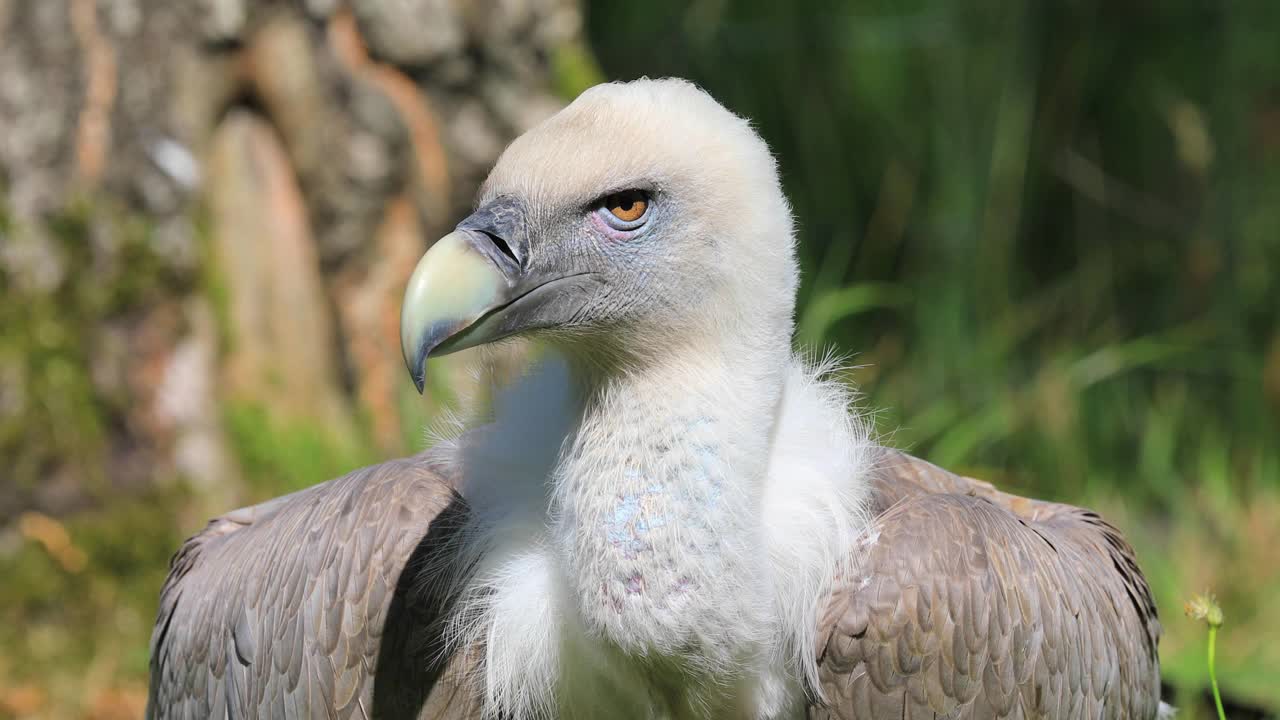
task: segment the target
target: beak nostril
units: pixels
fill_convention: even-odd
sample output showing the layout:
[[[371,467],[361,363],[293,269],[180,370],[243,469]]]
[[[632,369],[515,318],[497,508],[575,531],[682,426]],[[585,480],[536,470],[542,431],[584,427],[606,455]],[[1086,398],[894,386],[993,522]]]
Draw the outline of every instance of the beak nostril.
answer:
[[[489,239],[498,250],[519,266],[520,260],[505,239],[494,233],[486,230],[478,230],[482,233]]]

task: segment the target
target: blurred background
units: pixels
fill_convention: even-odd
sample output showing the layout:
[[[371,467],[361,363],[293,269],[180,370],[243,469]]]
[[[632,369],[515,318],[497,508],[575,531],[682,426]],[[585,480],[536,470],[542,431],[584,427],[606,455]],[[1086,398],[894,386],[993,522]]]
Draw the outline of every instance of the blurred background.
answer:
[[[210,516],[425,447],[429,421],[469,385],[465,355],[440,362],[420,399],[402,369],[396,329],[402,285],[425,246],[465,214],[477,185],[507,141],[597,81],[645,76],[688,76],[755,125],[777,153],[799,226],[805,281],[800,294],[798,342],[848,352],[857,367],[846,372],[888,443],[1013,491],[1095,507],[1127,533],[1154,588],[1164,626],[1162,669],[1184,717],[1203,717],[1205,628],[1183,616],[1182,601],[1209,588],[1227,613],[1218,648],[1220,681],[1240,718],[1280,709],[1280,260],[1280,2],[933,0],[711,0],[584,4],[550,0],[0,0],[0,717],[137,718],[145,702],[148,637],[170,554]]]

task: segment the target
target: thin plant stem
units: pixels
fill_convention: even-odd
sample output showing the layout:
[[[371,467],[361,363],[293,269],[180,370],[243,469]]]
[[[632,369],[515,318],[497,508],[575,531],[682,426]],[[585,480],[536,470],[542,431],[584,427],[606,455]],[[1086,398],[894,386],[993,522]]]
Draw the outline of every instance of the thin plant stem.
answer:
[[[1208,638],[1208,665],[1212,689],[1219,720],[1226,720],[1226,717],[1219,690],[1215,667],[1215,657],[1216,637],[1218,629],[1216,626],[1210,624]]]

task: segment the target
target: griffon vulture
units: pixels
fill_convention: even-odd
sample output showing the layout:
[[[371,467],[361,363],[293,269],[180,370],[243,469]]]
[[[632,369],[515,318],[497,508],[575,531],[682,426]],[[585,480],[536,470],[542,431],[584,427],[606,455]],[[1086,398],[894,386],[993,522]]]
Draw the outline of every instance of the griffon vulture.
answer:
[[[539,340],[549,350],[525,375],[498,393],[489,420],[410,459],[396,460],[217,518],[177,551],[152,639],[150,717],[623,718],[1155,718],[1159,709],[1156,608],[1130,547],[1117,530],[1089,510],[1012,496],[872,442],[842,388],[791,350],[797,272],[791,215],[770,151],[748,124],[686,81],[643,81],[597,86],[508,147],[482,188],[477,210],[424,254],[409,283],[401,316],[404,357],[420,390],[426,358],[519,335]]]

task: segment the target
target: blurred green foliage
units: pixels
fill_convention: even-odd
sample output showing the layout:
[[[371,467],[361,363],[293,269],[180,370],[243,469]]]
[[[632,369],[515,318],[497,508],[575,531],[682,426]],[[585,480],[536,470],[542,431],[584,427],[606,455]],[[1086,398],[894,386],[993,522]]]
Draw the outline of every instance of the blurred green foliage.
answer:
[[[266,409],[258,405],[236,404],[226,411],[226,424],[237,456],[253,494],[264,499],[300,490],[315,484],[318,478],[332,478],[378,461],[371,440],[361,444],[338,438],[321,427],[297,422],[282,425],[272,419]]]
[[[22,389],[10,408],[0,416],[0,457],[5,458],[4,478],[12,484],[8,492],[21,496],[43,481],[55,458],[74,458],[79,465],[91,471],[85,479],[89,492],[101,491],[107,484],[93,458],[101,452],[113,418],[124,413],[124,388],[114,397],[96,393],[86,369],[92,367],[91,338],[86,331],[92,319],[112,316],[142,305],[163,282],[151,251],[147,227],[109,204],[93,205],[85,199],[76,199],[62,213],[49,219],[50,241],[44,246],[53,255],[43,262],[50,277],[68,273],[53,292],[19,286],[0,272],[0,328],[0,370],[15,374],[8,386]],[[88,218],[93,212],[121,249],[122,262],[105,267],[95,255],[88,235]],[[10,233],[26,232],[25,228],[10,227],[0,204],[0,240]],[[6,520],[10,509],[0,508],[0,521]]]
[[[643,4],[601,3],[588,6],[588,35],[607,77],[688,76],[755,125],[775,151],[798,222],[804,271],[797,340],[852,352],[850,375],[889,441],[946,466],[990,479],[1011,490],[1100,507],[1131,536],[1155,588],[1166,627],[1165,674],[1184,688],[1204,685],[1202,633],[1180,616],[1181,600],[1211,583],[1234,618],[1221,643],[1219,665],[1227,692],[1280,707],[1280,606],[1270,600],[1280,591],[1280,213],[1280,59],[1274,35],[1280,16],[1278,3],[1161,2],[871,1],[661,0]]]

